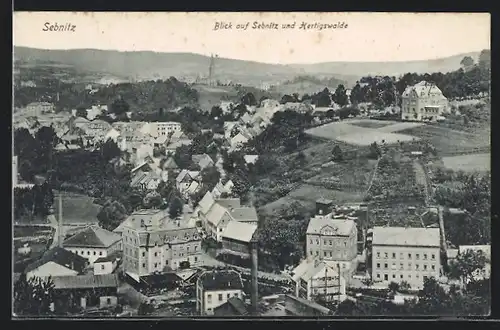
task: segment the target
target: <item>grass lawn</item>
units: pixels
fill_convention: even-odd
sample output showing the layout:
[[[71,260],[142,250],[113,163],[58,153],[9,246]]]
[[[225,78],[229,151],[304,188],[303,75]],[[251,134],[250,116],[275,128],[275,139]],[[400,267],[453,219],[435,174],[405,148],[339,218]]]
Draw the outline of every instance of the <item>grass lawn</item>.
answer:
[[[486,129],[473,132],[466,132],[437,125],[425,125],[423,126],[415,127],[399,131],[399,133],[412,135],[428,141],[436,148],[440,155],[444,156],[451,153],[464,151],[464,153],[472,149],[490,146],[490,131]]]
[[[488,152],[483,154],[457,155],[458,156],[443,157],[443,162],[445,167],[456,171],[460,170],[468,172],[474,172],[476,171],[481,172],[490,171],[491,156]]]
[[[334,139],[344,142],[344,143],[362,146],[368,146],[374,142],[377,142],[377,144],[395,144],[401,142],[408,142],[414,140],[418,140],[418,138],[410,135],[386,132],[379,130],[367,129],[363,132],[349,133],[349,134],[338,136]]]
[[[20,237],[26,237],[41,236],[52,233],[52,228],[48,226],[46,227],[39,227],[41,226],[33,227],[21,227],[15,226],[14,229],[14,236],[15,238]]]
[[[93,198],[87,196],[74,193],[67,193],[63,192],[62,203],[62,210],[63,218],[65,223],[98,223],[97,215],[99,212],[102,206],[93,203]],[[56,217],[59,213],[58,192],[54,190],[55,200],[54,204],[55,210]]]

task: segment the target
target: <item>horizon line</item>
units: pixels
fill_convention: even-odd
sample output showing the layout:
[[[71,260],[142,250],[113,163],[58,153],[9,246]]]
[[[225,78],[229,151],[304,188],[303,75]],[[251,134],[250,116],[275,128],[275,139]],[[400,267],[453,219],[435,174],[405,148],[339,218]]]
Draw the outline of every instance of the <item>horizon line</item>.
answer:
[[[479,53],[484,50],[491,50],[490,48],[486,48],[479,50],[457,53],[441,57],[419,59],[388,61],[372,61],[368,60],[362,61],[327,61],[321,62],[299,63],[279,63],[263,62],[259,61],[225,57],[220,57],[215,53],[209,54],[205,54],[193,52],[162,52],[151,50],[123,50],[111,49],[89,48],[71,48],[67,49],[57,48],[41,48],[26,46],[21,46],[13,45],[13,52],[15,58],[15,48],[24,48],[45,51],[84,51],[84,50],[108,52],[129,53],[141,53],[168,54],[189,54],[207,57],[208,58],[212,55],[214,55],[221,59],[264,64],[271,65],[289,66],[308,65],[313,65],[329,63],[402,63],[428,61],[439,60],[470,53]]]

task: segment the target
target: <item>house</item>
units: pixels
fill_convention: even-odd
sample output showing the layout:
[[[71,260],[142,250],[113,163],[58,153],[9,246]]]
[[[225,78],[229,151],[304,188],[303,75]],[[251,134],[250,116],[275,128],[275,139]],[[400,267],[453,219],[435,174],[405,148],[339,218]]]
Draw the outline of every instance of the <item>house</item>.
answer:
[[[247,165],[248,164],[255,164],[259,156],[257,155],[246,155],[245,154],[244,159]]]
[[[166,156],[168,157],[164,159],[163,162],[160,162],[160,169],[164,171],[174,171],[174,172],[179,170],[179,168],[177,164],[172,156]]]
[[[246,316],[250,315],[250,310],[248,305],[246,305],[244,301],[237,297],[232,296],[224,303],[215,308],[214,309],[214,316]]]
[[[192,161],[199,166],[200,166],[201,170],[208,167],[214,166],[214,162],[209,155],[205,154],[198,154],[196,155],[192,155]]]
[[[240,132],[230,139],[230,146],[232,150],[235,150],[240,148],[245,144],[251,139],[251,136],[243,132]]]
[[[230,214],[233,219],[239,222],[256,225],[258,224],[258,217],[256,209],[253,207],[236,207],[234,208],[230,208],[229,211]]]
[[[417,228],[395,227],[373,227],[372,254],[372,277],[375,282],[385,282],[385,283],[405,281],[410,284],[412,289],[418,290],[423,287],[424,279],[432,277],[438,279],[440,275],[440,228]]]
[[[316,204],[316,215],[310,219],[306,234],[306,250],[307,258],[311,260],[314,259],[323,260],[333,265],[340,265],[343,272],[353,272],[357,266],[355,262],[357,255],[357,227],[354,220],[342,218],[335,218],[334,214],[330,211],[330,202],[319,200]]]
[[[224,230],[221,235],[222,246],[224,250],[230,253],[234,253],[250,258],[251,248],[250,243],[257,229],[257,224],[251,224],[235,221],[230,221]]]
[[[460,245],[458,251],[459,249],[459,255],[466,253],[469,251],[482,253],[486,258],[486,263],[484,269],[475,269],[472,275],[472,279],[467,279],[467,281],[473,280],[477,281],[485,279],[489,279],[491,274],[491,245]]]
[[[35,277],[43,278],[63,276],[75,276],[83,273],[88,264],[87,259],[62,248],[58,247],[54,247],[44,253],[42,257],[25,268],[26,277],[29,279]]]
[[[202,219],[202,223],[204,224],[205,230],[210,236],[218,242],[221,242],[221,235],[224,230],[229,222],[234,220],[230,215],[229,210],[224,207],[218,203],[216,201],[210,208],[207,214]]]
[[[147,122],[148,130],[148,134],[153,137],[156,138],[162,136],[167,136],[171,133],[176,132],[181,132],[181,123],[177,122],[149,122],[148,124]]]
[[[402,94],[402,100],[401,117],[403,120],[430,121],[435,121],[444,113],[449,112],[449,106],[447,98],[443,94],[441,90],[433,83],[424,81],[421,82],[413,86],[408,86]]]
[[[92,225],[70,237],[63,242],[63,248],[84,258],[86,258],[91,266],[99,257],[105,257],[113,253],[122,249],[121,236],[95,225]]]
[[[215,198],[220,198],[220,197],[223,193],[230,194],[233,186],[234,186],[233,182],[230,180],[224,184],[223,184],[219,181],[216,185],[212,191],[212,195],[213,194]]]
[[[346,281],[339,266],[335,267],[328,263],[317,259],[314,260],[306,259],[294,269],[292,279],[295,284],[295,295],[300,298],[307,300],[314,301],[320,299],[327,301],[336,301],[340,302],[347,299],[346,292]]]
[[[223,126],[225,134],[225,137],[229,139],[234,131],[239,128],[240,124],[239,122],[233,121],[226,121]]]
[[[185,191],[185,197],[187,198],[197,192],[201,187],[201,185],[196,181],[192,181],[190,185]]]
[[[64,304],[64,309],[75,307],[79,307],[85,309],[91,307],[103,308],[116,306],[118,302],[117,293],[119,282],[117,274],[110,274],[100,275],[88,274],[90,275],[68,276],[53,277],[54,289],[57,296],[63,295],[66,299],[54,300],[54,309],[57,310]]]
[[[196,266],[201,260],[201,238],[196,227],[190,220],[193,211],[186,207],[180,219],[171,219],[166,210],[159,210],[151,209],[135,211],[113,231],[122,235],[123,247],[123,270],[133,278],[140,283],[140,277],[157,272],[162,272],[166,266],[174,270],[180,267],[182,263]]]
[[[242,116],[241,116],[239,120],[242,125],[246,125],[251,123],[252,121],[252,117],[247,113],[246,113]]]
[[[137,188],[148,191],[155,191],[158,187],[162,179],[160,175],[153,171],[145,172],[139,171],[135,173],[135,174],[131,181],[130,186],[134,188]]]
[[[199,171],[190,171],[185,169],[180,172],[176,178],[176,186],[178,190],[182,193],[183,193],[190,187],[192,182],[198,179],[199,175]]]
[[[111,127],[107,132],[104,137],[104,141],[106,141],[110,139],[116,143],[117,143],[118,139],[119,135],[120,137],[120,132],[117,130]]]
[[[214,309],[220,306],[233,297],[243,299],[245,295],[243,289],[243,282],[240,274],[233,270],[216,270],[212,271],[207,271],[201,274],[198,278],[196,286],[196,311],[202,315],[214,315]]]
[[[280,106],[280,102],[276,100],[272,99],[264,99],[266,100],[262,100],[260,106],[262,108],[275,108]]]
[[[55,110],[54,104],[47,102],[31,102],[33,103],[28,104],[25,109],[25,113],[35,117],[37,117],[45,113],[47,113],[54,112],[54,108]]]
[[[100,257],[94,261],[94,275],[99,275],[110,274],[114,272],[118,266],[118,264],[121,258],[121,251],[116,251],[104,257]]]

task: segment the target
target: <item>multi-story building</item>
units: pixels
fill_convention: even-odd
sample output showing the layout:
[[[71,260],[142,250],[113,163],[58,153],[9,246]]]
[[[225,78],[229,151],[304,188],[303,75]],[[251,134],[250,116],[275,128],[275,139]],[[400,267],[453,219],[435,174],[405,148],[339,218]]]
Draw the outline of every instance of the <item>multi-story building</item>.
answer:
[[[448,101],[439,88],[434,83],[423,81],[415,85],[407,87],[402,95],[402,104],[401,115],[403,120],[430,121],[435,121],[444,113],[449,111]]]
[[[46,102],[34,102],[27,105],[25,110],[26,114],[37,117],[45,113],[55,112],[54,111],[54,104]]]
[[[300,298],[313,301],[320,299],[327,301],[342,301],[346,299],[346,281],[339,266],[336,267],[324,261],[318,259],[314,260],[308,260],[306,259],[298,266],[293,271],[293,276],[292,278],[295,284],[295,295]]]
[[[174,270],[184,265],[195,265],[200,262],[201,248],[201,239],[195,226],[191,219],[191,214],[188,210],[178,219],[170,219],[167,211],[151,209],[147,210],[140,210],[133,213],[118,227],[114,231],[122,234],[123,248],[123,269],[132,276],[138,277],[157,272],[162,272],[166,266]]]
[[[250,243],[257,229],[257,224],[253,224],[235,221],[230,221],[224,230],[221,235],[222,242],[222,246],[224,250],[230,253],[235,253],[241,256],[249,258],[251,253],[251,248]]]
[[[87,259],[90,265],[93,265],[94,261],[100,258],[105,257],[122,250],[121,236],[115,233],[106,230],[95,225],[93,225],[85,229],[70,237],[63,242],[63,248],[75,254]]]
[[[199,277],[196,284],[196,304],[197,312],[203,315],[213,315],[215,308],[227,302],[230,298],[235,297],[243,300],[245,296],[243,289],[243,284],[241,276],[239,273],[233,270],[215,270],[202,273]]]
[[[399,283],[403,281],[407,282],[414,289],[420,289],[423,287],[424,279],[432,277],[438,279],[440,275],[440,232],[439,228],[416,228],[394,227],[373,227],[372,255],[372,277],[375,282],[384,282],[388,283],[393,282]]]
[[[342,271],[352,273],[355,269],[355,262],[357,255],[357,228],[354,220],[345,218],[336,218],[332,212],[326,213],[330,211],[329,207],[325,209],[318,206],[322,203],[317,202],[317,213],[314,217],[310,219],[306,235],[307,240],[306,247],[307,259],[312,260],[316,259],[325,261],[333,265],[339,265]]]
[[[166,136],[170,133],[172,132],[181,131],[181,123],[177,122],[152,122],[148,123],[149,133],[151,136],[156,138],[162,136]]]

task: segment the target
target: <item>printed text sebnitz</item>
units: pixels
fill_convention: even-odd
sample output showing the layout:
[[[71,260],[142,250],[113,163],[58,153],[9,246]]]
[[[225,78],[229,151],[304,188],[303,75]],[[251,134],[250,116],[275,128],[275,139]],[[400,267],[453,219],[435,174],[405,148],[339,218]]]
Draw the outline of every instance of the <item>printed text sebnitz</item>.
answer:
[[[75,32],[76,28],[76,25],[69,23],[62,24],[46,22],[43,27],[42,31],[64,32]]]

